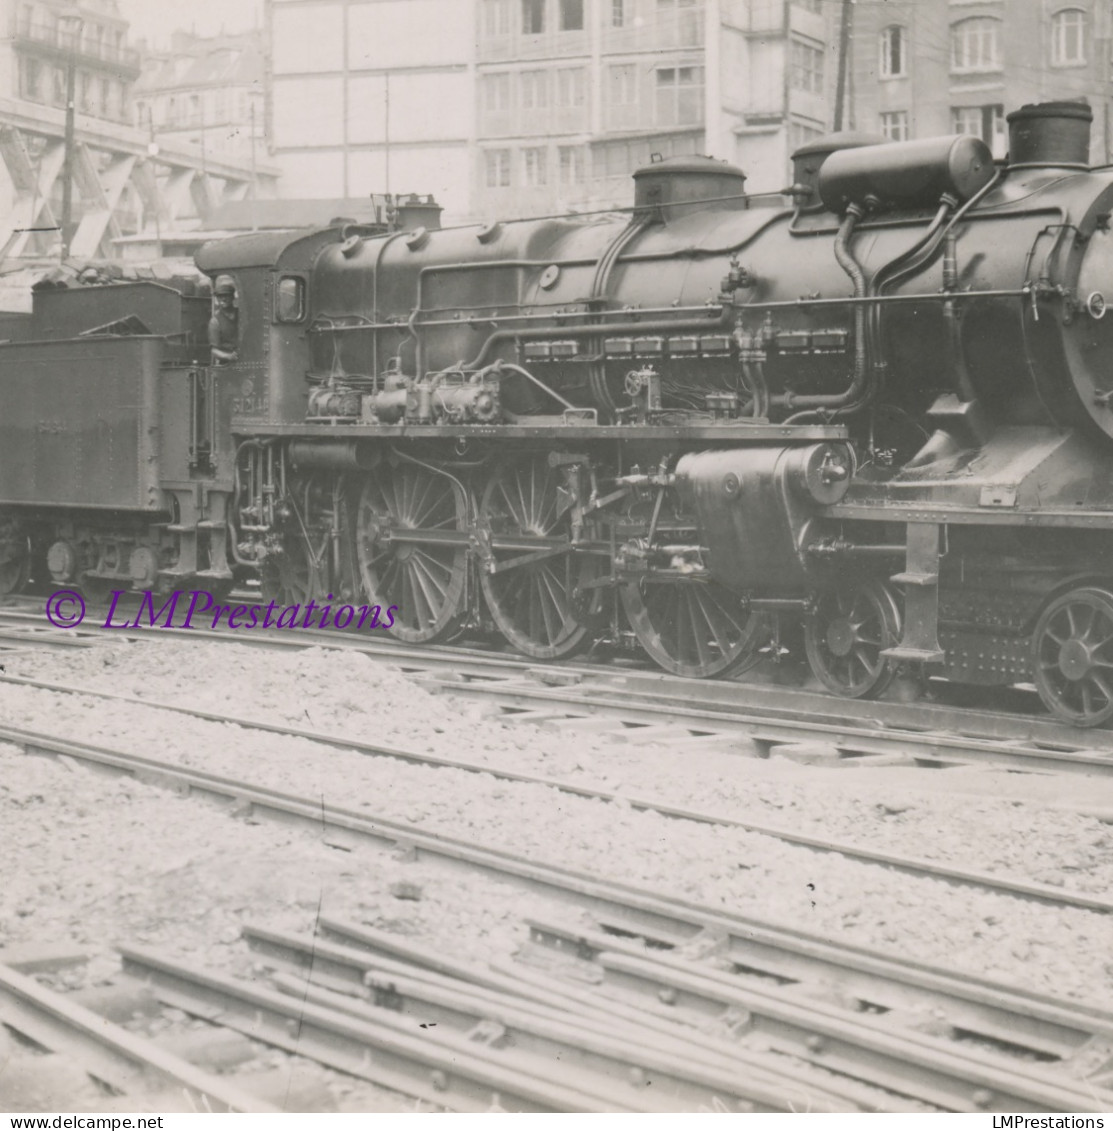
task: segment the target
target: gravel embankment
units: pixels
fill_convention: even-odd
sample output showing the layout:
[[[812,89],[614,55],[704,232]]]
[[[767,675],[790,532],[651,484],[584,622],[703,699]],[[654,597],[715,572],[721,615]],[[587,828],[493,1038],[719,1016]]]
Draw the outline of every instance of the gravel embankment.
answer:
[[[323,800],[699,902],[1033,989],[1113,1006],[1112,928],[1103,915],[1055,909],[896,874],[736,830],[703,826],[460,771],[413,766],[129,705],[0,685],[0,722],[127,749]],[[685,755],[500,723],[475,704],[432,695],[367,657],[321,650],[288,655],[225,644],[112,644],[77,654],[22,654],[6,658],[7,671],[185,702],[536,772],[853,840],[858,843],[1100,892],[1112,890],[1113,830],[1099,821],[1025,802],[946,796],[916,787],[906,774],[896,783],[820,769],[787,778],[771,763],[725,754]],[[0,802],[6,814],[4,840],[13,840],[15,881],[0,898],[0,943],[79,931],[93,942],[167,932],[186,948],[210,946],[248,913],[287,911],[304,924],[326,888],[342,900],[359,901],[364,920],[399,918],[389,883],[412,874],[401,864],[371,863],[357,852],[338,873],[335,855],[306,834],[243,825],[208,807],[7,753],[0,754]],[[456,880],[451,913],[435,898],[404,907],[405,928],[455,947],[504,952],[520,934],[523,900],[509,891],[489,909],[482,901],[497,885],[481,884],[468,902],[459,899]],[[446,939],[443,924],[474,914]],[[90,779],[107,794],[84,800]],[[306,905],[288,902],[302,885]]]

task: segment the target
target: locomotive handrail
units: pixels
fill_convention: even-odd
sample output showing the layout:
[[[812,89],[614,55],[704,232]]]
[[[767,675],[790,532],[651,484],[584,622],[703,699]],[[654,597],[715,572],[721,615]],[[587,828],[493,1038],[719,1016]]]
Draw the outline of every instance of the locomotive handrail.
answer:
[[[555,319],[601,317],[617,315],[631,316],[667,314],[685,314],[703,312],[708,319],[721,315],[726,308],[722,303],[697,306],[674,307],[628,308],[599,311],[572,311],[553,306],[544,308],[546,313],[486,314],[486,320],[498,319],[502,321],[551,321]],[[330,333],[389,329],[398,330],[406,328],[407,322],[372,323],[368,322],[351,325],[320,325],[313,323],[309,328],[311,332]],[[449,325],[459,326],[465,320],[454,318],[421,320],[415,324],[423,327]],[[450,308],[434,308],[428,313],[439,313]],[[606,322],[596,324],[603,328],[609,328]],[[451,308],[458,309],[481,309],[477,308]]]

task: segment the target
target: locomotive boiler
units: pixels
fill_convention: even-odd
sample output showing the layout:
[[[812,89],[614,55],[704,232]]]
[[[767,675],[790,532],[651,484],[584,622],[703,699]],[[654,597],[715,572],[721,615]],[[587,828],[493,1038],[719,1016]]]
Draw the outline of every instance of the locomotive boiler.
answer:
[[[246,237],[205,245],[197,264],[212,280],[232,279],[243,302],[236,360],[205,372],[232,457],[205,496],[223,493],[228,560],[289,600],[330,593],[398,609],[394,634],[414,643],[450,637],[466,628],[497,632],[525,655],[554,661],[598,640],[637,645],[673,674],[710,677],[781,652],[799,627],[814,676],[839,695],[877,696],[900,667],[981,685],[1034,684],[1053,713],[1082,726],[1113,718],[1113,320],[1104,319],[1113,283],[1113,172],[1088,167],[1090,108],[1080,103],[1043,103],[1011,113],[1009,159],[997,164],[981,141],[964,136],[896,143],[836,133],[798,150],[783,194],[749,196],[741,169],[700,156],[655,161],[635,174],[628,211],[439,229],[431,206],[386,231],[341,224],[321,232]]]

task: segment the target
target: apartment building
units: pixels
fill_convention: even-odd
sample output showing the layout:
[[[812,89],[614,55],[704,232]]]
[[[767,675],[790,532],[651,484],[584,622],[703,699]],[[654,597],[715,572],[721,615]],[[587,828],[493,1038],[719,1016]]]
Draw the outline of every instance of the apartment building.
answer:
[[[139,53],[127,43],[127,22],[121,17],[115,0],[86,0],[79,5],[56,0],[0,2],[1,18],[9,33],[0,43],[6,50],[0,50],[0,88],[9,96],[37,106],[66,109],[67,67],[72,57],[75,67],[75,108],[78,113],[106,121],[124,122],[129,120],[128,91],[140,73]]]
[[[151,138],[149,130],[133,125],[132,94],[141,71],[141,53],[128,42],[128,25],[115,0],[0,0],[0,257],[54,256],[66,250],[75,258],[118,255],[121,243],[149,229],[157,251],[159,231],[185,217],[195,220],[220,201],[249,194],[273,195],[275,172],[262,152],[258,163],[200,149],[186,137]],[[74,98],[72,137],[66,131],[67,88],[72,75]],[[67,212],[66,183],[70,188]]]
[[[1004,156],[1007,146],[1006,114],[1026,103],[1057,99],[1085,99],[1094,110],[1091,161],[1102,164],[1110,160],[1111,7],[1105,0],[858,0],[854,7],[853,67],[855,111],[860,128],[879,131],[894,140],[949,133],[973,134],[988,142],[997,157]]]
[[[267,122],[274,161],[283,171],[283,195],[290,197],[347,197],[379,192],[432,193],[456,217],[468,213],[470,203],[471,147],[474,143],[475,0],[265,0],[265,28],[269,66]]]
[[[819,0],[478,0],[475,207],[479,213],[540,213],[627,204],[631,198],[630,174],[656,154],[708,153],[742,164],[757,191],[777,189],[786,183],[788,154],[793,146],[828,129],[835,68],[830,58],[835,12]]]
[[[203,38],[180,30],[172,33],[168,51],[144,53],[141,76],[133,88],[134,121],[154,138],[193,145],[206,154],[261,160],[266,158],[264,89],[265,71],[261,31]]]

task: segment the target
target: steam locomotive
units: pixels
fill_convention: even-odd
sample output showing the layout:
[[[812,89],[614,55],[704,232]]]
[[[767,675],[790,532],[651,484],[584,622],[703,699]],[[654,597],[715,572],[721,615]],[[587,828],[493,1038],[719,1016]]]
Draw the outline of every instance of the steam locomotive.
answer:
[[[209,300],[166,282],[37,292],[32,340],[0,345],[0,589],[15,590],[31,571],[90,589],[220,587],[249,572],[288,602],[326,594],[397,609],[392,633],[411,643],[449,638],[466,628],[495,630],[526,656],[556,661],[597,640],[636,643],[667,671],[714,677],[778,649],[781,632],[800,631],[813,675],[840,696],[878,696],[901,665],[975,685],[1035,684],[1048,709],[1077,726],[1113,719],[1113,321],[1104,318],[1113,280],[1113,170],[1089,168],[1090,108],[1080,103],[1042,103],[1009,114],[1010,157],[1001,165],[971,136],[890,143],[861,134],[836,133],[797,150],[784,194],[748,196],[741,169],[705,157],[668,158],[636,171],[632,210],[441,229],[432,201],[398,201],[378,225],[336,224],[322,231],[244,236],[204,245],[196,264],[213,283],[233,283],[240,313],[233,359],[215,365],[203,340]]]

